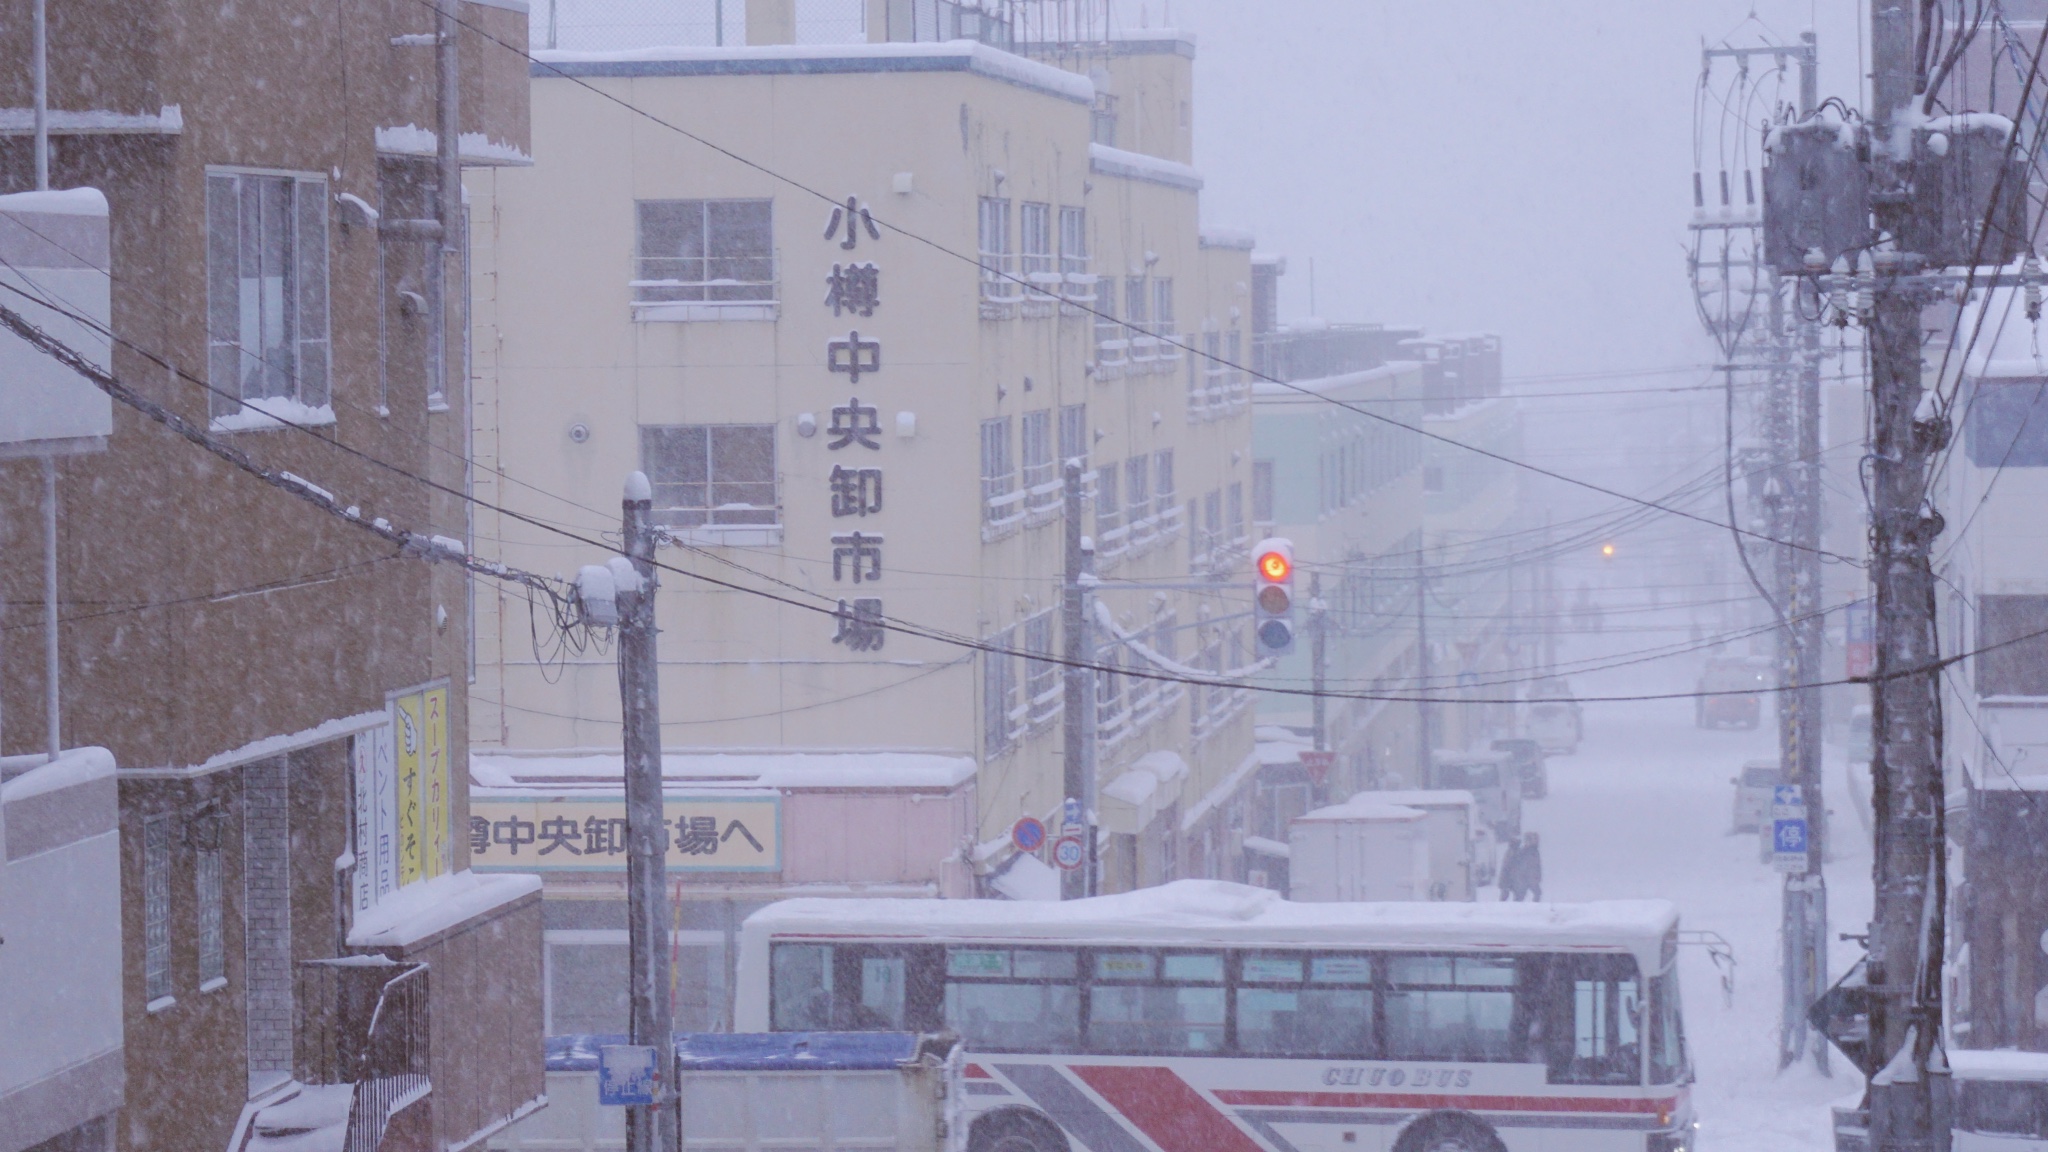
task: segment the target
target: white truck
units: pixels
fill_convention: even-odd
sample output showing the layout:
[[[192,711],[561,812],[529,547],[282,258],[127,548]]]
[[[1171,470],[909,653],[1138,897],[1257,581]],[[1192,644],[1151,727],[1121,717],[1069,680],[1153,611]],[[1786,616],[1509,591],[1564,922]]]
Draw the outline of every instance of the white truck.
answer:
[[[679,1034],[676,1038],[683,1152],[959,1152],[965,1148],[959,1047],[954,1036],[907,1033],[791,1032],[756,1034]],[[598,1103],[598,1048],[625,1042],[620,1036],[550,1036],[546,1057],[547,1107],[491,1138],[490,1147],[508,1152],[624,1152],[624,1109]]]
[[[1290,826],[1289,898],[1298,901],[1466,901],[1474,899],[1476,886],[1491,880],[1492,834],[1474,819],[1475,799],[1463,790],[1410,790],[1357,793],[1348,802],[1314,810],[1295,819]]]

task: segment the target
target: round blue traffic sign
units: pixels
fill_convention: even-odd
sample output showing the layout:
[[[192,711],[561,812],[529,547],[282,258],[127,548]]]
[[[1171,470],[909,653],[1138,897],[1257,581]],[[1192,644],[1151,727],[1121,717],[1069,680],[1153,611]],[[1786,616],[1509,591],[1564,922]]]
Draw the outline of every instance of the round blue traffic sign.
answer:
[[[1012,832],[1013,843],[1021,852],[1036,852],[1046,840],[1046,830],[1042,822],[1035,818],[1027,816],[1020,819],[1013,825]]]

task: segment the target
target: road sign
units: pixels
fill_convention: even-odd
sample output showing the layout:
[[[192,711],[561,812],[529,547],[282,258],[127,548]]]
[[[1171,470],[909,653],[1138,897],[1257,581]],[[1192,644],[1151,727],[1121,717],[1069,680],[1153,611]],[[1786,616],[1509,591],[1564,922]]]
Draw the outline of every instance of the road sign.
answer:
[[[1015,846],[1022,852],[1035,852],[1046,840],[1046,830],[1042,822],[1032,817],[1027,816],[1018,820],[1012,827],[1012,839]]]
[[[1055,863],[1063,870],[1074,870],[1080,868],[1084,860],[1084,847],[1082,839],[1078,836],[1062,836],[1055,842],[1053,854]]]
[[[1804,874],[1808,867],[1808,824],[1802,789],[1793,785],[1774,786],[1771,809],[1772,863],[1775,870],[1793,874]]]
[[[1311,781],[1320,785],[1327,779],[1334,766],[1337,754],[1333,751],[1304,750],[1298,753],[1299,759]]]
[[[660,1092],[660,1072],[657,1060],[657,1048],[653,1046],[604,1045],[599,1047],[598,1076],[599,1104],[607,1106],[651,1105],[657,1103]]]

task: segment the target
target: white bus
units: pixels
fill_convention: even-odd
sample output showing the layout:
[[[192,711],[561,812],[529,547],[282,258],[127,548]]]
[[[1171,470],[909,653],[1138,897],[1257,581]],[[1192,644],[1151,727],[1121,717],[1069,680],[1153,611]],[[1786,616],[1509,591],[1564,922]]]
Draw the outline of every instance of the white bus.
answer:
[[[739,1031],[954,1030],[966,1047],[970,1152],[1591,1152],[1680,1152],[1696,1145],[1675,967],[1677,912],[1665,901],[1578,904],[1292,903],[1267,890],[1214,881],[1182,881],[1153,889],[1062,904],[976,900],[797,899],[770,905],[747,918],[742,930],[736,1012]]]

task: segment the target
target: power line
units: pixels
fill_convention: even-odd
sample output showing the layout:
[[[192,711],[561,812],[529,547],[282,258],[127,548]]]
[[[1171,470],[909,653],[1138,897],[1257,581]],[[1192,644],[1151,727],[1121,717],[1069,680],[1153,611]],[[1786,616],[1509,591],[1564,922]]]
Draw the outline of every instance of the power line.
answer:
[[[1276,386],[1323,401],[1398,429],[1530,472],[1628,502],[1644,504],[1664,513],[1752,536],[1765,543],[1803,550],[1819,550],[1775,539],[1693,513],[1649,501],[1385,416],[1257,371],[1169,336],[1142,331],[1138,326],[1083,303],[1072,304],[1082,312],[1136,334],[1148,336],[1214,363]],[[474,24],[455,17],[455,23],[496,46],[646,120],[832,206],[841,203],[835,197],[706,138],[585,81]],[[986,276],[1007,281],[1027,290],[1035,287],[1020,275],[988,267],[982,260],[876,216],[873,222],[939,253],[980,269]],[[1858,559],[1823,552],[1846,564],[1859,565]],[[432,0],[413,0],[424,7],[432,7]]]

